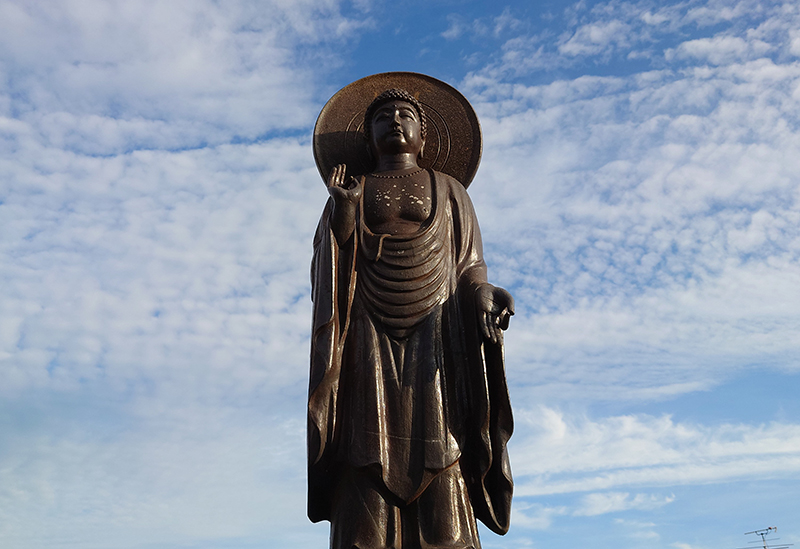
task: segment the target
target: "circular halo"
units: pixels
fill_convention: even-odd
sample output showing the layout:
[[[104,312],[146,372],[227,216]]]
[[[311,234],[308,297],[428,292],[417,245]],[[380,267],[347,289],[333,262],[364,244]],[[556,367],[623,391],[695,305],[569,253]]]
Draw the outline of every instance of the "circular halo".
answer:
[[[357,176],[370,173],[374,166],[364,132],[364,116],[367,108],[378,95],[391,88],[404,89],[420,101],[427,118],[427,133],[423,156],[419,161],[420,167],[433,169],[454,176],[465,188],[471,183],[480,162],[482,147],[481,129],[473,108],[462,94],[450,85],[427,75],[409,72],[388,72],[369,76],[356,81],[341,89],[324,106],[317,120],[314,132],[313,146],[316,163],[324,182],[335,165],[346,163],[348,175]]]

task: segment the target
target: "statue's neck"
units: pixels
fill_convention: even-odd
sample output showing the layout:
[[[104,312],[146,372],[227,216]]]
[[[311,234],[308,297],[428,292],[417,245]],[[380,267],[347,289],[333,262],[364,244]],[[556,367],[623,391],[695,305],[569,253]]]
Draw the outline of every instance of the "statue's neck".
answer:
[[[399,171],[411,169],[418,169],[419,167],[417,163],[417,154],[411,153],[400,153],[393,155],[383,155],[379,156],[375,172]]]

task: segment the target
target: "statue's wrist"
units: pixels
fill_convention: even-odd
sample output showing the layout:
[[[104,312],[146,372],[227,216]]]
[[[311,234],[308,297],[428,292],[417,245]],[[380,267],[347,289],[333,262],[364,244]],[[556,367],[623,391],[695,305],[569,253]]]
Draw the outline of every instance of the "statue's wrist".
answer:
[[[333,214],[335,219],[345,219],[354,218],[355,212],[355,202],[342,198],[338,198],[334,197],[334,203]]]
[[[484,281],[485,282],[476,282],[475,284],[475,288],[474,292],[476,296],[479,292],[485,291],[486,289],[490,290],[493,289],[493,285],[489,283]]]

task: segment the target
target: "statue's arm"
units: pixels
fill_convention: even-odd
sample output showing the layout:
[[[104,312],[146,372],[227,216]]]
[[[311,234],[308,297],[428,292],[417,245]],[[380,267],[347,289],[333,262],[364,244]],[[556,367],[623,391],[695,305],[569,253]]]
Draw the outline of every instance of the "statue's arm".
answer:
[[[465,266],[461,279],[461,284],[467,284],[474,292],[475,306],[479,325],[484,338],[494,343],[502,343],[502,331],[508,328],[510,318],[514,313],[514,299],[507,290],[488,283],[486,265],[483,259],[482,241],[476,215],[470,199],[464,188],[457,184],[452,186],[454,190],[454,204],[458,211],[458,229],[462,255]]]
[[[333,200],[333,209],[331,219],[331,228],[339,246],[343,246],[349,239],[355,229],[356,210],[362,194],[363,186],[360,181],[352,177],[346,180],[346,164],[340,164],[333,168],[327,182],[327,188]]]

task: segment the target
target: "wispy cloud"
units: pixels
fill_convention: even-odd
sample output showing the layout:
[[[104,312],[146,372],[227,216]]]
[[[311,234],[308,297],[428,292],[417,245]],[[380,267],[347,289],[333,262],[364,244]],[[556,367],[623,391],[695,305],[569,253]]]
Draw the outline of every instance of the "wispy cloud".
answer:
[[[0,474],[0,508],[3,516],[0,538],[8,547],[35,547],[69,544],[88,548],[117,547],[140,547],[147,544],[182,543],[186,540],[267,539],[277,546],[292,545],[286,531],[305,526],[304,467],[296,457],[304,448],[304,423],[269,415],[254,414],[252,409],[238,407],[166,406],[162,397],[152,400],[159,413],[133,421],[126,415],[122,426],[105,424],[111,417],[87,417],[77,424],[75,415],[82,405],[76,404],[60,418],[43,418],[28,427],[27,433],[3,433],[14,446],[4,452]],[[91,411],[116,414],[115,408]],[[324,544],[326,534],[322,531],[317,541]]]
[[[670,49],[665,52],[666,59],[676,58],[683,59],[691,57],[700,60],[706,60],[712,64],[717,65],[761,57],[770,52],[772,45],[760,40],[749,41],[735,36],[719,36],[712,38],[705,38],[687,41],[680,44],[675,50]]]
[[[565,507],[550,507],[539,504],[521,501],[516,501],[512,508],[512,521],[515,527],[538,530],[545,530],[551,527],[554,517],[567,514],[570,511]]]
[[[471,20],[459,14],[451,14],[447,15],[448,28],[439,35],[448,40],[454,40],[463,37],[474,39],[490,36],[496,38],[500,38],[510,32],[518,32],[527,26],[525,21],[515,16],[510,8],[506,7],[499,15],[492,17],[484,17]]]
[[[108,2],[92,0],[42,3],[3,2],[0,22],[0,66],[8,76],[5,93],[15,97],[4,104],[54,146],[94,154],[110,154],[135,148],[170,148],[193,147],[208,143],[225,143],[233,137],[252,139],[271,130],[304,126],[313,122],[315,98],[311,92],[323,66],[334,68],[338,58],[319,44],[344,44],[365,21],[344,17],[337,2],[209,2]],[[320,61],[314,69],[297,61],[311,57]]]
[[[594,493],[584,496],[581,501],[581,507],[575,511],[574,515],[581,516],[594,516],[609,513],[634,509],[639,510],[649,510],[666,505],[674,501],[674,496],[659,496],[644,494],[636,494],[632,496],[626,492],[605,492],[603,493]]]
[[[308,525],[304,514],[303,425],[310,311],[308,271],[313,230],[327,195],[315,170],[308,136],[319,107],[339,83],[336,67],[370,70],[345,56],[361,31],[386,24],[370,18],[369,2],[70,2],[0,2],[0,402],[0,544],[21,548],[63,544],[86,547],[235,543],[287,547],[324,546],[327,525]],[[623,529],[636,547],[706,547],[693,537],[668,537],[655,515],[674,511],[680,486],[799,477],[800,431],[794,420],[706,421],[684,414],[621,410],[598,415],[592,405],[662,403],[685,393],[711,390],[742,369],[797,371],[800,294],[800,227],[799,8],[790,2],[691,0],[667,5],[655,1],[580,3],[535,22],[515,8],[470,19],[451,15],[443,38],[471,40],[480,53],[459,86],[479,110],[485,138],[484,162],[470,191],[480,217],[492,281],[511,288],[519,306],[507,338],[507,367],[518,426],[510,449],[518,488],[513,521],[524,532],[494,547],[534,547],[562,521],[594,521]]]
[[[142,152],[110,158],[84,158],[63,154],[57,168],[50,157],[51,173],[42,173],[41,157],[17,160],[13,191],[3,203],[5,235],[17,235],[4,244],[4,282],[2,350],[8,372],[3,390],[15,391],[54,383],[65,388],[93,379],[119,385],[144,379],[180,384],[211,391],[237,387],[246,391],[300,381],[305,373],[287,365],[304,362],[303,343],[307,337],[309,244],[320,205],[304,197],[321,183],[307,158],[307,144],[288,139],[263,145],[235,146],[178,153]],[[88,171],[95,175],[88,184],[83,175]]]
[[[771,5],[747,20],[746,30],[724,30],[713,37],[681,44],[730,44],[742,45],[742,55],[728,55],[729,47],[685,60],[693,65],[610,77],[585,76],[537,85],[512,84],[490,72],[469,74],[464,85],[478,104],[487,142],[485,163],[471,191],[477,202],[494,275],[515,290],[522,314],[515,319],[523,334],[509,338],[509,356],[525,357],[510,370],[527,383],[544,378],[554,394],[602,398],[639,398],[703,388],[724,371],[759,363],[796,369],[799,294],[800,218],[795,172],[800,169],[796,85],[798,66],[766,57],[790,47],[785,17],[797,17],[795,8]],[[745,17],[738,7],[729,17]],[[570,390],[585,381],[587,390]]]
[[[579,28],[559,45],[558,49],[560,53],[568,56],[589,55],[594,55],[602,52],[613,44],[617,44],[622,47],[627,46],[627,35],[630,31],[630,26],[618,20],[612,20],[603,22],[584,25]]]
[[[509,34],[500,54],[479,72],[501,78],[520,78],[544,71],[556,71],[583,66],[590,71],[599,66],[612,66],[632,60],[648,61],[654,69],[660,69],[677,60],[698,55],[710,56],[718,61],[756,57],[765,54],[780,55],[786,48],[775,49],[775,43],[783,41],[794,32],[798,15],[796,6],[788,2],[749,0],[736,1],[726,0],[692,0],[667,4],[646,0],[628,2],[612,1],[593,3],[580,2],[567,6],[561,13],[540,22],[539,31],[531,34],[523,24]],[[710,38],[707,29],[714,25],[725,27]],[[552,29],[563,28],[555,37]],[[558,26],[551,19],[558,19]]]
[[[308,126],[316,114],[319,70],[307,64],[314,57],[333,67],[338,59],[322,44],[345,43],[361,21],[342,16],[338,3],[261,4],[80,2],[35,4],[6,1],[0,5],[0,153],[0,378],[0,419],[5,450],[0,459],[0,544],[16,547],[52,546],[55,542],[95,548],[226,538],[270,540],[274,546],[297,546],[316,534],[279,534],[287,524],[304,525],[304,444],[303,401],[309,320],[308,275],[311,236],[325,197],[306,137],[275,138],[251,144],[230,144],[231,139],[252,140],[265,133]]]
[[[543,408],[535,412],[517,411],[517,419],[527,425],[528,439],[516,441],[514,469],[517,475],[518,494],[522,496],[611,490],[611,492],[586,495],[579,513],[590,515],[625,508],[637,508],[671,502],[670,497],[635,495],[614,490],[626,486],[668,486],[702,482],[721,482],[745,478],[771,478],[775,475],[797,475],[800,471],[800,425],[775,423],[763,425],[726,424],[715,427],[676,422],[669,417],[621,416],[595,420],[584,417],[568,416],[556,410]]]

